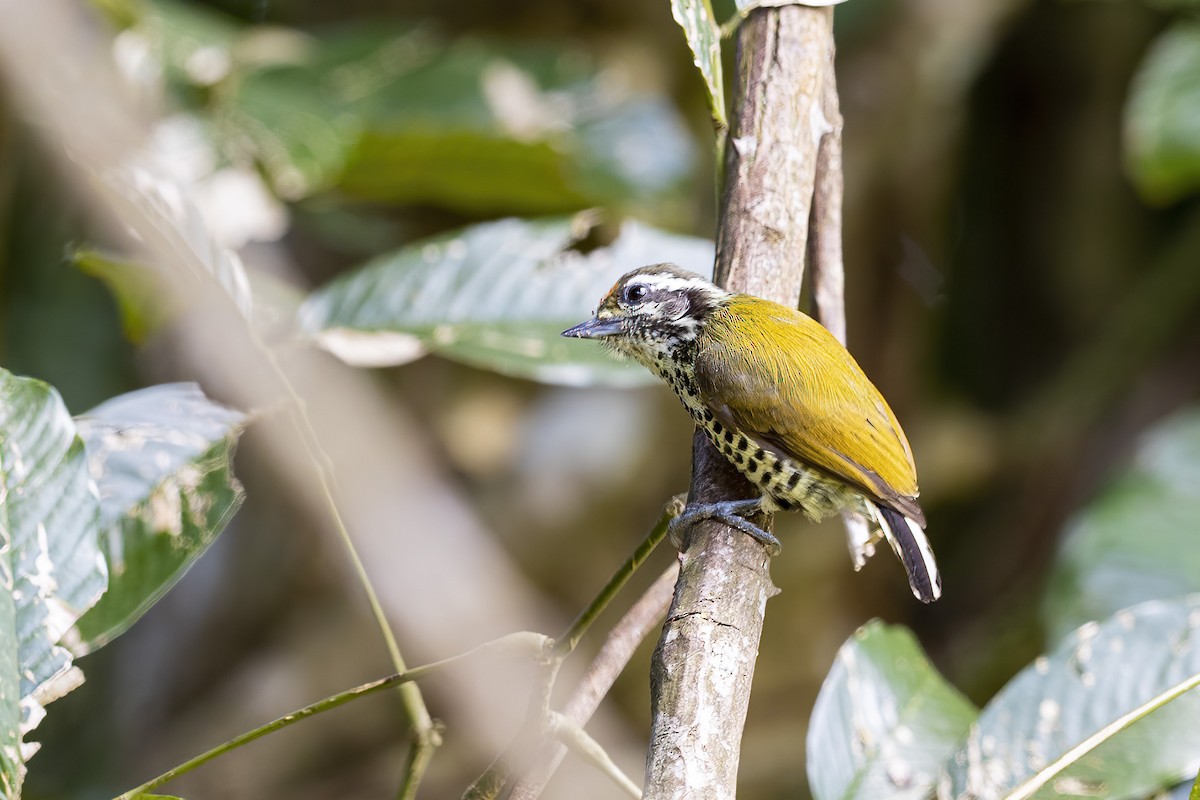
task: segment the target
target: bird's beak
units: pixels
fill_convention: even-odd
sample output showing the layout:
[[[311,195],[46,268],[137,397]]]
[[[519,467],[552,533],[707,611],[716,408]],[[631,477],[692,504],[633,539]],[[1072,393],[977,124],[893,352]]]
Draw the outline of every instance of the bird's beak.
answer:
[[[621,319],[602,319],[594,317],[561,333],[564,337],[584,339],[596,339],[608,337],[619,333],[621,329]]]

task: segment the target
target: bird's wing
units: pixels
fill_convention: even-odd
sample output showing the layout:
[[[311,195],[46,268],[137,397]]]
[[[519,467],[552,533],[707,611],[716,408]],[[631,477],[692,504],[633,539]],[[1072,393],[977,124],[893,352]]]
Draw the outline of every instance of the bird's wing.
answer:
[[[918,490],[915,469],[907,440],[888,405],[851,356],[825,328],[798,311],[752,296],[738,295],[711,319],[699,340],[695,363],[697,386],[702,400],[720,419],[785,456],[820,469],[924,524],[923,514],[915,500]]]

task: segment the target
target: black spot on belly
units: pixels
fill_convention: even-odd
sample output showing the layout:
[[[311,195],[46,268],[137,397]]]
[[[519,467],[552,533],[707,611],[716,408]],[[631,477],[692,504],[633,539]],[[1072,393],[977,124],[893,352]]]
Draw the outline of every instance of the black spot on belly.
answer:
[[[754,460],[760,461],[764,461],[766,457],[766,454],[763,448],[759,447],[756,451],[754,455]]]
[[[724,434],[724,441],[728,444],[732,445],[735,439],[735,435],[733,431],[729,429],[725,429]]]
[[[793,471],[787,483],[787,490],[794,490],[798,484],[801,478],[801,473],[797,470]]]
[[[738,449],[740,452],[744,452],[748,450],[749,446],[749,439],[743,436],[738,443]]]

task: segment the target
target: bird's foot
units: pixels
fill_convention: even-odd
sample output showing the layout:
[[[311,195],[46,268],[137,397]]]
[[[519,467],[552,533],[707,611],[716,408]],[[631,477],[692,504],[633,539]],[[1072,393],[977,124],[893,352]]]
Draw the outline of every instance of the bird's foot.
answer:
[[[699,522],[710,519],[720,521],[752,537],[762,543],[770,556],[777,556],[781,551],[781,544],[775,536],[749,521],[746,516],[762,512],[761,499],[749,499],[689,505],[669,523],[668,536],[677,549],[682,549],[683,536],[686,531]]]

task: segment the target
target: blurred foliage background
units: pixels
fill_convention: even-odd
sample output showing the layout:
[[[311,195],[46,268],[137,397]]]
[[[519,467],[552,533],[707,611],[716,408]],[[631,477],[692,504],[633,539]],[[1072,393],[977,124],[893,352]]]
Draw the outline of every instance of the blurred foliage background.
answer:
[[[1086,611],[1042,619],[1042,605],[1085,584],[1088,545],[1079,528],[1132,507],[1108,496],[1071,527],[1067,522],[1099,498],[1151,428],[1196,402],[1200,389],[1200,36],[1194,1],[850,0],[836,11],[847,174],[846,242],[849,346],[894,406],[914,445],[932,540],[944,569],[945,599],[928,609],[912,601],[902,573],[886,555],[854,575],[837,524],[813,527],[790,515],[777,521],[786,548],[771,572],[783,593],[770,604],[742,758],[743,797],[807,797],[801,758],[811,703],[841,641],[872,616],[910,625],[941,670],[979,704]],[[710,130],[703,89],[667,3],[429,1],[96,0],[97,35],[111,38],[113,59],[139,90],[170,109],[151,134],[155,164],[192,187],[210,225],[251,264],[270,272],[268,244],[280,242],[313,286],[414,240],[472,222],[599,208],[682,233],[711,237],[715,221]],[[218,543],[146,618],[112,645],[82,660],[88,683],[56,705],[35,736],[45,747],[29,765],[28,798],[103,798],[294,705],[391,671],[343,554],[317,534],[267,466],[250,429],[237,459],[248,502]],[[421,419],[438,475],[466,495],[544,602],[565,620],[582,607],[647,528],[668,496],[687,486],[689,423],[665,388],[561,389],[431,358],[376,373],[392,400]],[[11,101],[0,98],[0,364],[56,385],[74,412],[135,387],[187,376],[166,330],[124,330],[114,297],[67,256],[96,235],[41,140]],[[377,697],[271,738],[169,787],[183,797],[390,797],[399,774],[403,729],[394,706]],[[648,721],[647,642],[612,694],[631,774]],[[492,757],[451,734],[427,781],[424,797],[452,797]],[[559,777],[548,797],[614,797],[616,790],[584,769]],[[1133,600],[1154,595],[1157,572],[1151,570]],[[1184,469],[1198,456],[1167,459],[1167,477]],[[670,561],[665,551],[648,567],[643,586]],[[1184,587],[1196,591],[1196,572],[1177,569]],[[1127,476],[1113,491],[1128,494],[1143,483]],[[435,682],[428,692],[434,716],[443,700]],[[1055,561],[1068,529],[1070,563]],[[1189,429],[1176,419],[1157,443]],[[1195,504],[1196,483],[1178,490]]]

